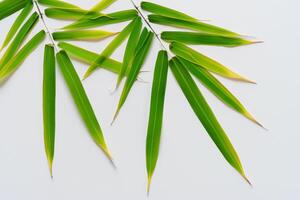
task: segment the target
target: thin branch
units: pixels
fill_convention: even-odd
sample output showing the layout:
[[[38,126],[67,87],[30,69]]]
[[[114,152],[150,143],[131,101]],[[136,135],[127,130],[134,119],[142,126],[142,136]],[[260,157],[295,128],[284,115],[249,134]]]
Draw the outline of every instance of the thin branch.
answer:
[[[45,29],[45,31],[50,39],[51,42],[55,49],[58,51],[58,48],[50,31],[50,30],[47,25],[45,21],[44,16],[41,10],[38,2],[36,1],[38,0],[33,0],[33,2],[35,6],[39,16],[42,22]]]
[[[143,14],[139,8],[135,3],[133,0],[130,0],[134,7],[142,18],[143,20],[146,24],[151,30],[154,34],[156,38],[159,42],[162,48],[168,52],[168,50],[165,46],[162,40],[160,38],[158,33],[157,35],[157,33],[150,23]]]

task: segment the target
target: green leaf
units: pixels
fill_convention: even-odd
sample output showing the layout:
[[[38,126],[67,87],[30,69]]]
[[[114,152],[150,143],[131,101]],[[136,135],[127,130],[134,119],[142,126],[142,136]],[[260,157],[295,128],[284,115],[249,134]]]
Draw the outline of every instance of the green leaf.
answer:
[[[14,39],[9,46],[4,54],[0,60],[0,71],[6,63],[12,58],[29,34],[38,20],[39,17],[37,13],[35,11],[27,21],[21,28]]]
[[[188,61],[181,58],[178,58],[182,64],[186,67],[187,70],[191,73],[208,89],[217,97],[223,102],[231,108],[239,113],[243,115],[247,118],[260,126],[262,126],[247,110],[242,104],[225,86],[217,79],[210,73],[205,69]]]
[[[199,20],[192,17],[184,13],[177,11],[173,9],[149,2],[141,2],[141,8],[144,10],[155,14],[160,15],[167,17],[184,20],[196,22],[200,21]]]
[[[31,0],[2,0],[4,1],[0,1],[0,20],[1,20],[7,17],[24,8],[30,1]]]
[[[93,64],[89,67],[84,76],[83,79],[85,79],[93,73],[97,68],[97,66],[101,65],[104,61],[106,58],[110,57],[117,48],[125,41],[128,36],[132,31],[137,20],[140,20],[139,17],[138,17],[126,26],[117,36],[103,51],[98,57]]]
[[[243,177],[250,183],[247,178],[244,171],[241,163],[239,157],[230,141],[225,132],[219,123],[210,107],[201,93],[191,76],[185,68],[180,62],[177,58],[173,58],[170,62],[170,67],[181,89],[189,103],[194,112],[206,130],[209,135],[220,151],[224,157],[232,167],[236,169],[241,175]]]
[[[90,19],[85,19],[78,21],[75,22],[62,28],[63,29],[70,30],[79,29],[83,29],[96,27],[123,22],[131,20],[137,17],[138,15],[136,10],[131,10],[133,9],[129,10],[126,10],[108,14],[105,16],[98,17]]]
[[[9,78],[17,69],[29,55],[44,39],[45,37],[45,32],[43,31],[41,31],[33,37],[16,55],[9,60],[9,62],[4,65],[0,71],[0,81],[3,85],[3,82]]]
[[[167,83],[168,69],[168,56],[166,51],[160,51],[157,59],[154,74],[152,86],[151,102],[150,107],[150,111],[148,123],[147,139],[146,146],[146,158],[148,177],[148,193],[149,191],[152,177],[155,169],[159,154],[160,141],[162,128],[165,96],[166,87]]]
[[[212,25],[198,21],[198,22],[189,21],[181,19],[176,19],[159,15],[156,15],[152,14],[147,16],[150,22],[163,25],[176,27],[198,31],[206,33],[216,34],[219,35],[230,36],[239,37],[240,35],[231,31],[227,30],[223,28]]]
[[[101,1],[94,6],[91,10],[91,11],[95,11],[99,12],[107,8],[112,4],[118,0],[103,0]]]
[[[69,56],[78,60],[85,63],[91,65],[91,63],[92,65],[99,55],[99,54],[89,51],[74,45],[68,43],[62,42],[61,42],[57,45],[61,48],[67,52]],[[121,70],[122,66],[122,63],[119,62],[110,58],[106,58],[104,62],[103,62],[101,66],[98,65],[99,69],[100,67],[102,68],[110,71],[114,73],[119,74]]]
[[[54,39],[57,40],[93,40],[101,40],[114,35],[119,34],[117,33],[100,30],[75,30],[73,31],[66,31],[56,32],[52,33]]]
[[[70,92],[73,97],[74,101],[83,120],[92,138],[98,147],[100,147],[109,159],[112,161],[111,155],[108,149],[101,129],[97,119],[85,91],[79,78],[71,61],[65,51],[60,51],[56,57],[65,80],[69,88]]]
[[[18,30],[24,21],[31,11],[33,7],[33,4],[31,2],[27,4],[27,5],[22,11],[16,19],[8,32],[6,37],[0,50],[0,51],[7,46],[12,39],[15,35]]]
[[[110,19],[112,18],[108,16],[98,12],[93,12],[89,11],[79,8],[49,8],[45,9],[45,15],[50,18],[54,19],[69,20],[76,20],[81,19],[84,17],[90,20],[97,19],[95,18],[105,17]]]
[[[123,65],[119,74],[117,82],[117,89],[129,68],[131,68],[131,65],[134,58],[136,47],[138,43],[142,27],[142,23],[141,18],[137,18],[137,20],[136,20],[132,31],[127,43],[126,49],[124,55],[123,61]]]
[[[44,52],[44,64],[43,69],[44,67],[43,76],[43,113],[44,135],[44,140],[45,150],[48,162],[51,177],[53,177],[52,168],[54,156],[55,144],[55,108],[56,102],[55,104],[56,96],[56,75],[55,56],[54,47],[51,45],[46,45]]]
[[[176,55],[189,61],[195,64],[199,65],[208,70],[212,72],[220,75],[227,78],[246,82],[253,83],[253,81],[251,81],[232,71],[223,65],[212,59],[194,50],[183,44],[175,42],[172,42],[170,46],[170,50]]]
[[[169,42],[180,42],[185,44],[200,45],[222,46],[227,47],[234,47],[253,44],[253,43],[257,43],[255,42],[249,41],[239,37],[234,37],[211,34],[203,33],[190,32],[172,31],[161,32],[161,37],[164,41]]]
[[[81,9],[81,8],[73,4],[68,3],[60,0],[38,0],[38,3],[46,6],[57,8],[62,8],[69,9],[67,8],[74,9]]]
[[[144,29],[139,40],[139,41],[134,59],[132,63],[132,66],[129,72],[124,86],[121,95],[116,112],[114,116],[113,121],[115,120],[126,100],[132,87],[136,80],[142,66],[147,56],[151,46],[153,39],[154,34],[152,32],[144,31],[147,29]],[[145,37],[144,38],[146,32],[147,36]]]

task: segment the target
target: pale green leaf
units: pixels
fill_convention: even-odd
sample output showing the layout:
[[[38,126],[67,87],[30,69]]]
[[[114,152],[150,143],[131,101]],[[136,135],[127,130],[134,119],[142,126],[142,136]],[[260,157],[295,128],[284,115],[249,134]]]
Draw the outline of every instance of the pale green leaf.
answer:
[[[202,54],[183,44],[175,42],[172,42],[170,46],[170,50],[176,55],[185,59],[195,64],[199,65],[212,72],[220,75],[227,78],[246,82],[253,83],[253,81],[251,81],[232,71],[220,63]]]

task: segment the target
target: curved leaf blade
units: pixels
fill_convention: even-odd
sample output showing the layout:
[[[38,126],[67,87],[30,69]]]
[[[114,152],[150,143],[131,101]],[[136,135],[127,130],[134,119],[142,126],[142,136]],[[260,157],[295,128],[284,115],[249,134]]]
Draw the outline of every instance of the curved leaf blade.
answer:
[[[56,95],[56,75],[55,56],[54,47],[51,45],[46,45],[44,51],[44,55],[43,78],[43,113],[44,135],[44,142],[45,150],[51,177],[53,177],[53,173],[52,169],[54,156],[55,146],[55,111],[56,103],[55,105]]]
[[[225,132],[219,123],[210,107],[201,93],[191,76],[185,68],[180,62],[177,58],[173,58],[170,62],[170,67],[173,74],[176,80],[194,112],[206,130],[209,135],[216,145],[224,157],[230,165],[240,173],[242,177],[250,183],[247,178],[244,171],[241,163],[239,157],[230,141]]]
[[[147,191],[149,192],[151,182],[153,174],[155,169],[159,154],[160,141],[162,128],[164,107],[165,95],[166,87],[167,83],[168,69],[168,56],[166,51],[160,51],[157,58],[154,74],[152,86],[151,100],[147,134],[146,151],[146,163],[148,175],[148,187]]]
[[[247,110],[237,98],[217,79],[210,73],[205,69],[200,66],[196,65],[195,64],[181,58],[178,58],[188,71],[194,75],[201,83],[225,104],[234,110],[260,126],[262,126]]]
[[[67,30],[82,29],[97,27],[112,24],[114,24],[131,20],[137,17],[138,15],[136,10],[130,9],[132,10],[126,10],[113,13],[103,16],[90,19],[85,19],[77,21],[73,23],[62,28],[63,29]]]
[[[14,22],[6,36],[6,37],[0,50],[1,51],[6,47],[15,35],[22,24],[31,11],[33,7],[33,4],[31,2],[27,4],[27,5],[18,16]]]
[[[240,37],[240,35],[231,31],[225,29],[220,27],[205,23],[199,21],[197,22],[190,21],[179,19],[172,18],[159,15],[152,14],[147,16],[150,22],[163,25],[170,26],[187,29],[195,31],[199,31],[201,32],[214,34],[228,36]]]
[[[198,22],[199,20],[192,17],[186,14],[170,8],[153,3],[144,1],[142,2],[141,3],[141,8],[144,10],[155,14],[164,16],[172,18],[185,20],[189,21]]]
[[[95,61],[88,69],[84,75],[83,79],[85,79],[91,75],[97,68],[97,66],[102,64],[106,58],[111,56],[116,49],[123,43],[132,31],[137,20],[139,20],[139,18],[137,18],[134,20],[125,27],[115,38],[103,51],[98,57]]]
[[[107,147],[102,131],[95,114],[88,98],[80,80],[71,61],[65,51],[60,51],[56,57],[60,67],[62,73],[68,87],[75,103],[82,118],[82,119],[86,126],[89,132],[91,137],[99,148],[101,148],[108,158],[112,161],[112,157]]]
[[[24,8],[30,1],[31,0],[13,0],[15,1],[9,0],[2,0],[4,1],[0,1],[0,20],[1,20],[7,17]]]
[[[50,18],[54,19],[67,20],[77,20],[81,19],[84,16],[88,19],[92,20],[93,18],[104,17],[104,16],[110,19],[110,17],[98,12],[93,12],[89,11],[79,8],[59,8],[53,7],[55,8],[49,8],[45,9],[45,15]]]
[[[55,8],[64,8],[77,9],[81,9],[81,8],[73,4],[65,2],[66,1],[56,0],[38,0],[38,3],[43,5]]]
[[[121,82],[129,68],[131,68],[131,65],[134,58],[135,52],[138,42],[139,38],[142,28],[142,23],[141,18],[138,17],[136,21],[135,22],[133,29],[128,40],[124,55],[123,61],[123,65],[119,74],[117,82],[117,89],[120,84]]]
[[[186,44],[199,45],[221,46],[226,47],[235,47],[253,44],[257,42],[255,42],[249,41],[239,37],[234,37],[218,35],[213,34],[201,33],[192,32],[172,31],[166,31],[161,33],[161,37],[164,41],[169,42],[178,42]]]
[[[3,85],[3,82],[9,78],[17,69],[29,55],[44,39],[45,37],[45,32],[43,31],[41,31],[33,37],[29,42],[25,44],[23,48],[13,57],[9,60],[9,62],[4,65],[0,71],[0,81]]]
[[[227,78],[235,80],[242,81],[250,83],[254,83],[255,82],[251,81],[232,71],[220,63],[208,57],[181,43],[176,42],[172,42],[170,46],[170,50],[176,55],[189,61],[195,64],[199,65],[212,72],[220,75]]]
[[[8,48],[0,60],[0,71],[6,63],[11,59],[18,50],[21,45],[29,34],[38,20],[39,17],[37,13],[35,11],[27,21],[21,28]]]
[[[91,10],[92,11],[100,12],[101,11],[107,8],[115,2],[118,0],[103,0],[101,1],[94,6]]]
[[[135,58],[132,63],[132,66],[129,72],[119,100],[118,106],[112,122],[113,123],[117,117],[119,113],[127,98],[132,87],[136,80],[142,66],[147,56],[151,46],[153,39],[154,34],[152,32],[144,31],[143,32],[138,43],[137,48],[137,50],[135,56]],[[143,33],[147,33],[147,38],[146,36],[145,38]],[[147,28],[143,29],[146,30],[146,29]]]

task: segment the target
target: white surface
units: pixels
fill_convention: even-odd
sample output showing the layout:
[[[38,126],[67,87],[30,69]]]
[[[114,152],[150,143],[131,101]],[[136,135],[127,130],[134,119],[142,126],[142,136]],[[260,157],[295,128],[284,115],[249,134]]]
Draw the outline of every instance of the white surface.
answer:
[[[225,1],[215,0],[188,1],[174,0],[156,0],[155,2],[181,10],[201,19],[210,19],[214,23],[248,35],[252,35],[266,42],[262,44],[233,49],[198,47],[202,51],[226,64],[235,70],[257,81],[259,85],[249,85],[225,80],[223,81],[242,101],[249,109],[270,131],[266,132],[229,109],[204,89],[204,93],[217,116],[239,153],[246,171],[254,186],[250,188],[225,161],[207,135],[192,111],[171,74],[169,76],[166,98],[165,117],[160,157],[153,182],[149,199],[157,200],[170,199],[174,200],[189,199],[263,200],[267,199],[278,200],[296,200],[300,198],[299,120],[300,102],[300,64],[299,60],[300,44],[300,23],[299,0],[254,0],[250,1],[230,0]],[[110,94],[115,85],[116,76],[103,70],[98,70],[84,85],[103,129],[110,148],[114,156],[118,169],[114,170],[103,154],[92,142],[79,116],[59,71],[57,81],[57,127],[56,154],[54,164],[54,180],[50,180],[43,146],[42,115],[42,67],[43,47],[41,46],[29,58],[0,91],[0,114],[1,128],[0,151],[0,199],[11,200],[63,200],[67,199],[78,200],[86,199],[91,200],[101,199],[110,200],[124,199],[139,200],[146,199],[145,142],[151,84],[136,83],[119,117],[112,128],[110,124],[120,93]],[[0,22],[0,41],[3,41],[6,30],[11,24],[14,16]],[[77,43],[99,53],[108,41],[97,43]],[[152,71],[156,55],[158,44],[156,43],[144,69]],[[120,1],[110,8],[109,11],[131,8],[129,1]],[[86,8],[92,6],[97,0],[69,0]],[[80,76],[84,73],[87,66],[74,62]],[[62,22],[47,20],[51,27],[63,26]],[[123,51],[119,49],[113,57],[121,60]],[[143,74],[143,79],[151,82],[152,73]],[[120,24],[107,30],[120,30]]]

